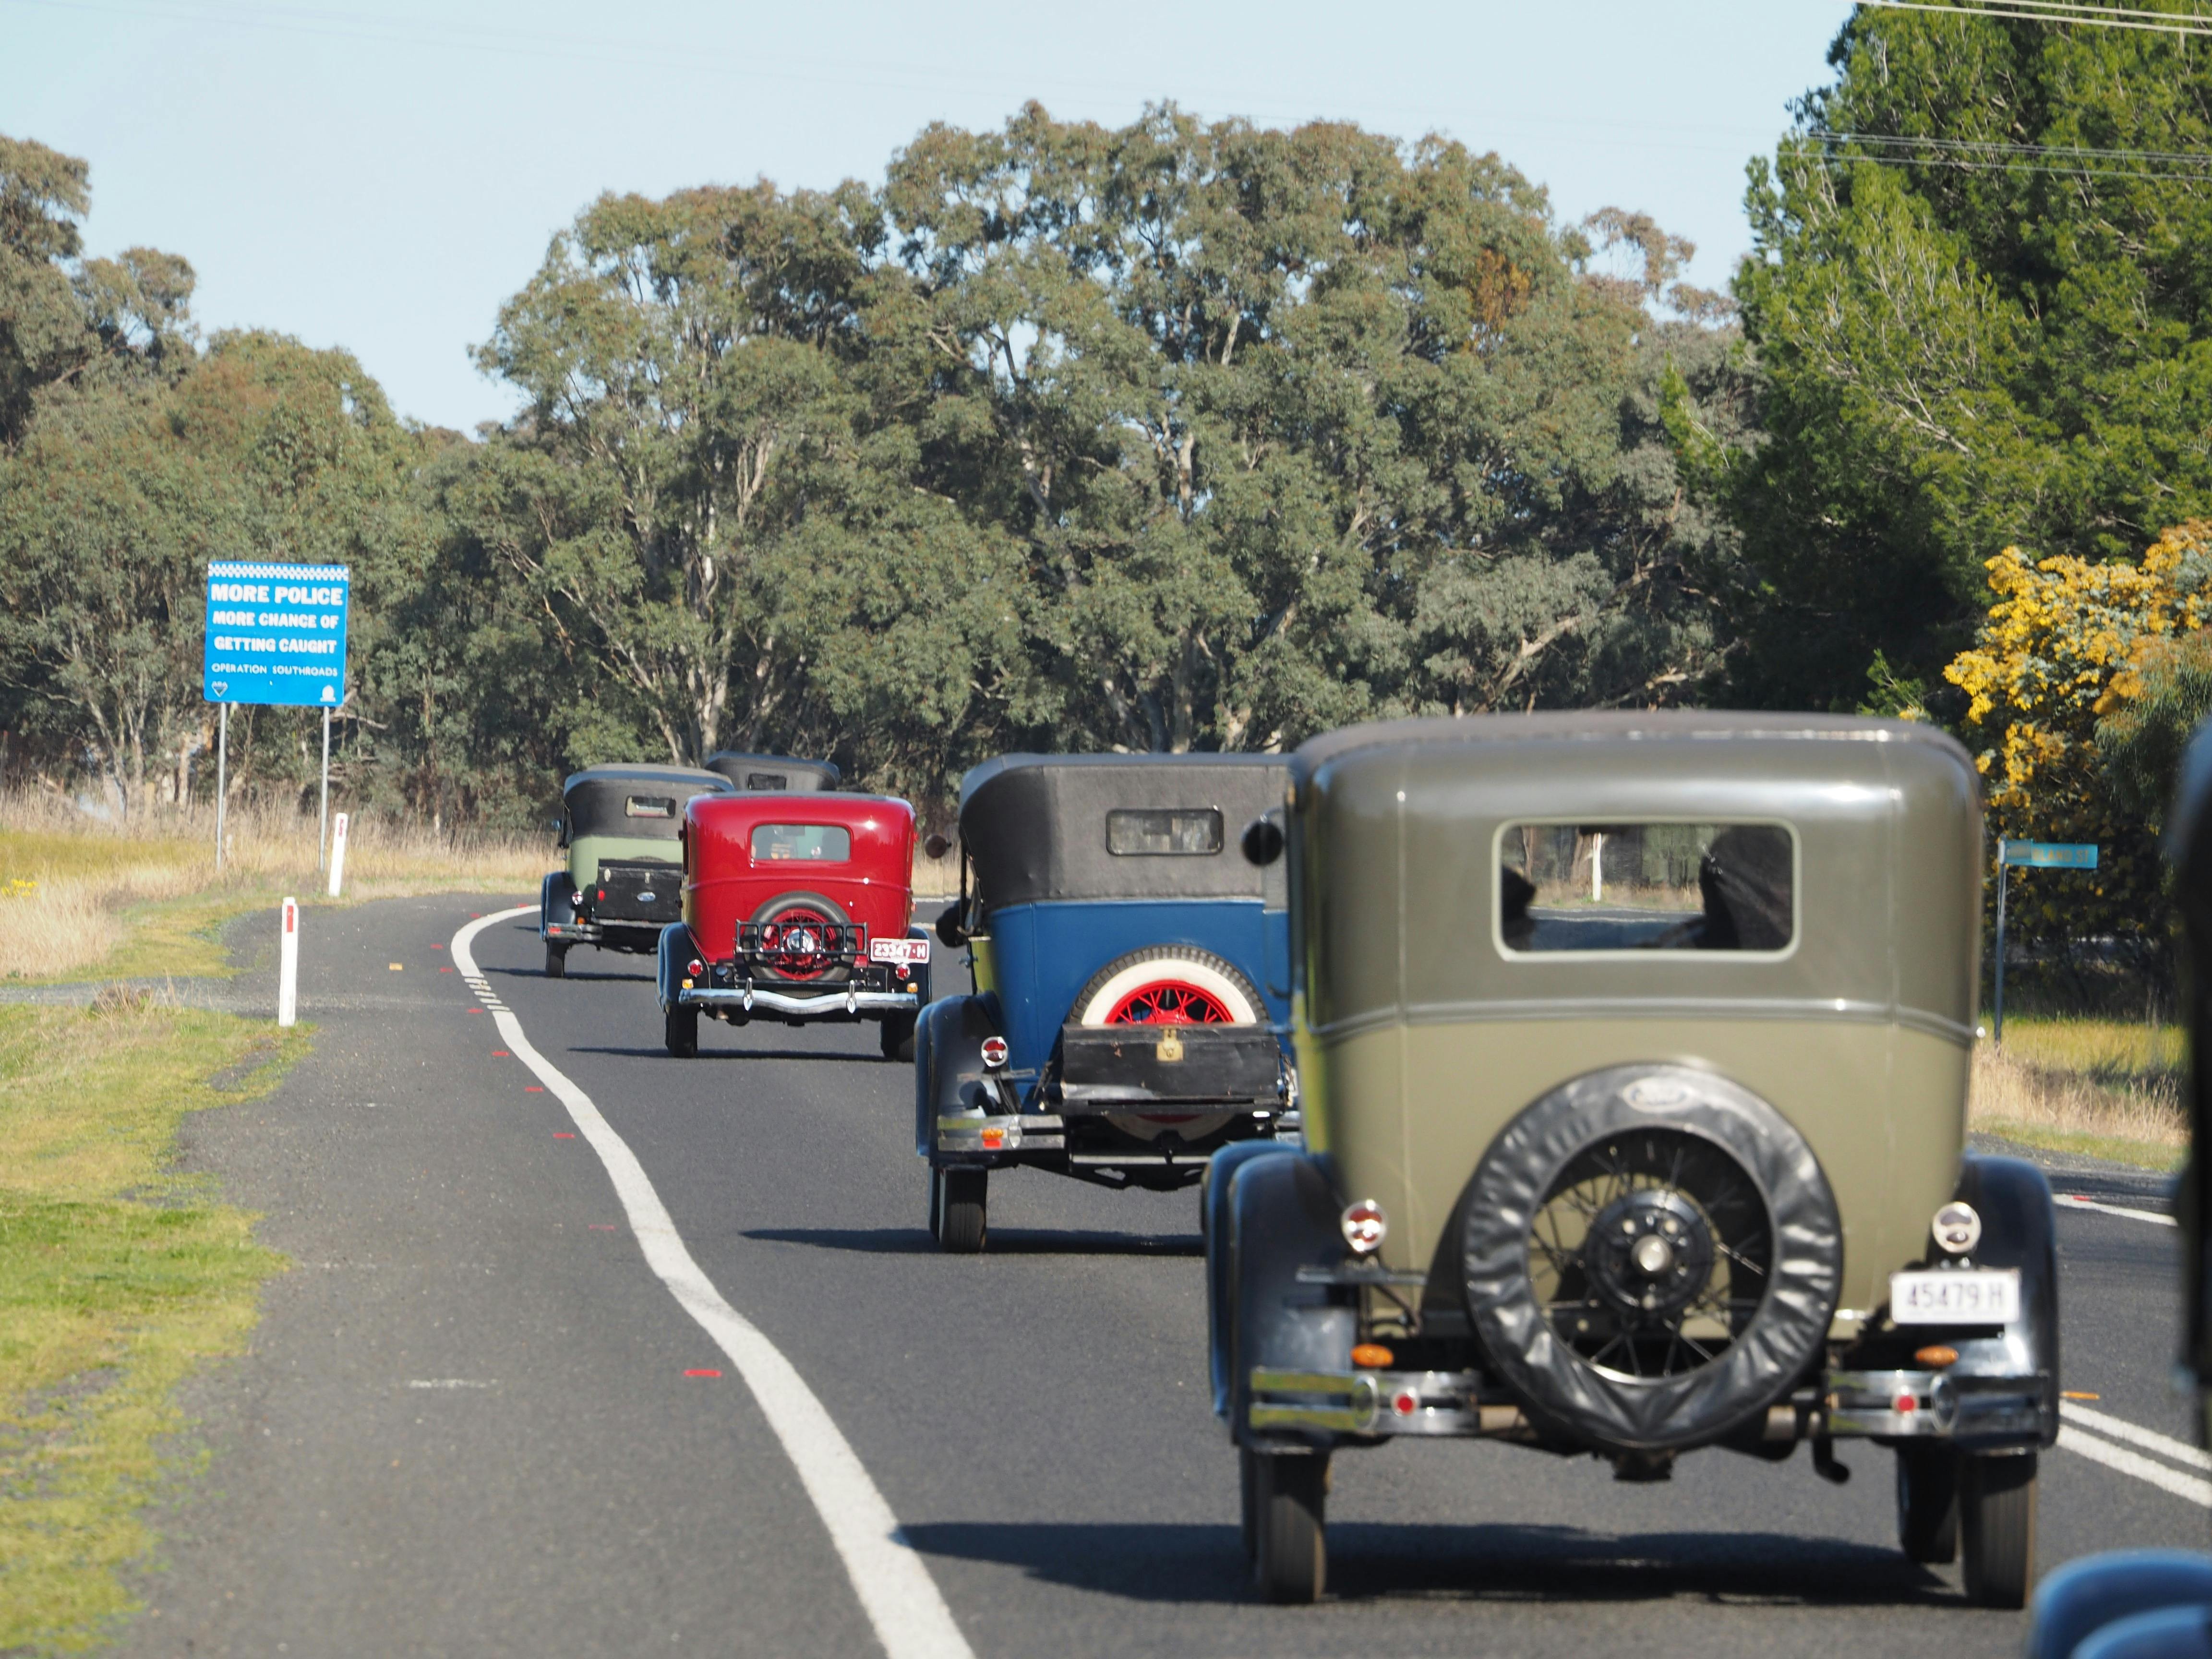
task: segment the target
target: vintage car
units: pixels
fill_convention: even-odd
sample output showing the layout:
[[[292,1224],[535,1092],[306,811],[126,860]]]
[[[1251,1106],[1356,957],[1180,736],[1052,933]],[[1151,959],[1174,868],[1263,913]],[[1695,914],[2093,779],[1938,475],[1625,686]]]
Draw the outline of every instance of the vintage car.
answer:
[[[724,750],[708,755],[704,768],[725,777],[734,789],[744,793],[813,793],[836,790],[842,781],[840,770],[832,762]]]
[[[696,1055],[702,1012],[738,1026],[758,1018],[791,1023],[877,1021],[885,1058],[911,1059],[916,1015],[927,1001],[932,940],[911,922],[915,820],[908,803],[893,798],[844,793],[702,794],[690,802],[683,823],[682,920],[667,924],[659,937],[658,984],[667,1051],[678,1058]]]
[[[1235,845],[1242,824],[1281,805],[1286,771],[1282,757],[1216,755],[1004,756],[968,773],[960,793],[961,897],[938,921],[943,942],[967,945],[974,992],[931,1005],[916,1042],[917,1152],[930,1164],[930,1230],[945,1250],[969,1253],[984,1248],[988,1173],[1027,1165],[1118,1188],[1171,1188],[1199,1182],[1217,1146],[1273,1133],[1294,1100],[1276,1029],[1287,1016],[1288,934],[1280,872],[1252,866]]]
[[[654,950],[662,929],[681,914],[681,831],[685,805],[695,797],[730,793],[731,785],[716,773],[670,765],[641,763],[595,766],[576,772],[564,782],[562,817],[552,824],[568,856],[566,869],[547,874],[542,884],[540,933],[545,945],[545,974],[562,978],[568,951],[577,944],[640,955]]]
[[[1405,721],[1327,734],[1297,751],[1287,823],[1249,825],[1246,854],[1289,869],[1304,1146],[1227,1148],[1208,1181],[1208,1284],[1214,1402],[1240,1452],[1245,1538],[1257,1585],[1274,1600],[1315,1599],[1325,1579],[1324,1492],[1333,1450],[1454,1435],[1607,1458],[1621,1480],[1664,1480],[1680,1454],[1709,1445],[1779,1462],[1808,1441],[1814,1469],[1840,1483],[1839,1442],[1868,1438],[1895,1456],[1901,1547],[1917,1562],[1963,1561],[1967,1593],[1986,1605],[2021,1606],[2031,1578],[2038,1453],[2057,1432],[2058,1331],[2051,1197],[2033,1164],[1961,1152],[1976,1014],[1983,842],[1977,774],[1960,745],[1927,726],[1825,715],[1580,714]]]
[[[2180,1016],[2191,1048],[2185,1097],[2191,1148],[2178,1195],[2181,1277],[2179,1374],[2194,1388],[2199,1444],[2212,1443],[2212,1211],[2205,1189],[2205,1151],[2212,1135],[2212,724],[2200,729],[2188,748],[2166,828],[2166,854],[2174,869],[2174,892],[2183,927]],[[2212,1555],[2197,1549],[2164,1548],[2118,1551],[2076,1559],[2045,1577],[2036,1592],[2032,1627],[2023,1649],[2027,1659],[2212,1659]]]

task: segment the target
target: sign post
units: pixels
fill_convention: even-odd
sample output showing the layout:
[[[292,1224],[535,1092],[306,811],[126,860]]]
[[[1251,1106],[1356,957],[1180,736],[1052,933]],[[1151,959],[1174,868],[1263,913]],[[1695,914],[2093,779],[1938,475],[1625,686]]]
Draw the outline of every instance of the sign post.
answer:
[[[344,702],[349,573],[348,568],[216,561],[209,566],[204,657],[204,697],[219,707],[217,865],[222,864],[227,783],[228,708],[233,704],[321,708],[323,711],[322,822],[319,826],[318,868],[323,868],[328,819],[330,714]]]
[[[281,1027],[289,1027],[296,1024],[298,954],[299,949],[298,903],[294,896],[284,897],[281,906],[280,969],[276,1024]]]
[[[2009,867],[2013,866],[2085,870],[2096,870],[2099,863],[2099,848],[2094,844],[2048,843],[2000,839],[1998,844],[2000,874],[1996,917],[1994,1013],[1994,1038],[2000,1047],[2002,1039],[2006,908]]]

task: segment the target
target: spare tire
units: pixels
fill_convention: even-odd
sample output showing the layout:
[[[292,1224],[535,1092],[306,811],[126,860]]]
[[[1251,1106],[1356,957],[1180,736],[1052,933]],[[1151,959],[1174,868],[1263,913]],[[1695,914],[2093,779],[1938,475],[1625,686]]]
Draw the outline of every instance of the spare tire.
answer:
[[[851,977],[851,964],[836,953],[828,951],[823,930],[848,928],[852,925],[848,914],[833,900],[814,892],[795,891],[781,894],[757,908],[750,920],[762,927],[759,946],[749,953],[749,967],[763,980],[820,987],[843,983]]]
[[[1530,1419],[1559,1437],[1607,1452],[1679,1450],[1715,1441],[1758,1415],[1794,1386],[1822,1352],[1839,1295],[1843,1248],[1836,1202],[1808,1144],[1770,1104],[1723,1078],[1690,1067],[1648,1065],[1608,1068],[1566,1083],[1522,1110],[1485,1152],[1461,1206],[1464,1285],[1469,1315],[1490,1367],[1522,1401]]]
[[[1130,951],[1106,964],[1087,981],[1073,1000],[1071,1019],[1081,1025],[1168,1023],[1258,1023],[1265,1018],[1263,1000],[1250,980],[1229,960],[1207,951],[1184,945],[1157,945]]]

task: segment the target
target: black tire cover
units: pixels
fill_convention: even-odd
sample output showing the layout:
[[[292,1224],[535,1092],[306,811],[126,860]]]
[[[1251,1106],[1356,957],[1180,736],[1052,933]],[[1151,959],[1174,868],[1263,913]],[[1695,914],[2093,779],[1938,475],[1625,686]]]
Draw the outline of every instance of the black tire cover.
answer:
[[[1492,1370],[1521,1398],[1530,1418],[1555,1434],[1601,1450],[1680,1450],[1714,1441],[1774,1403],[1823,1349],[1841,1290],[1842,1240],[1835,1200],[1809,1145],[1770,1104],[1721,1076],[1685,1066],[1643,1065],[1602,1069],[1563,1085],[1524,1109],[1490,1146],[1472,1179],[1462,1212],[1464,1279],[1468,1312]],[[1674,1376],[1636,1381],[1601,1373],[1556,1338],[1533,1291],[1528,1257],[1528,1231],[1555,1177],[1579,1152],[1611,1135],[1651,1127],[1675,1131],[1716,1143],[1747,1171],[1765,1198],[1774,1235],[1767,1296],[1747,1328],[1715,1361]]]

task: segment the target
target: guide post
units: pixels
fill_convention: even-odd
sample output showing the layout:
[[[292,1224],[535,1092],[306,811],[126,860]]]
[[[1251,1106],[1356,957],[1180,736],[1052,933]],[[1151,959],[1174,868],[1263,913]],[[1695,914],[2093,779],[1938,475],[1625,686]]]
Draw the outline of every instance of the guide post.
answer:
[[[335,816],[332,826],[328,896],[333,898],[340,896],[348,836],[349,814],[341,812]]]
[[[298,955],[299,950],[298,906],[295,897],[286,896],[281,906],[280,974],[276,1023],[281,1027],[289,1027],[296,1024]]]
[[[2098,867],[2099,850],[2096,845],[2014,842],[1998,838],[1999,886],[1996,924],[1996,953],[1993,1020],[1995,1042],[2001,1046],[2002,1039],[2006,913],[2009,868],[2017,866],[2024,867],[2094,870]]]

